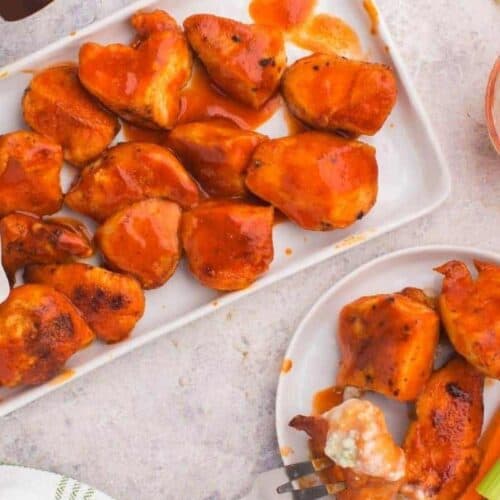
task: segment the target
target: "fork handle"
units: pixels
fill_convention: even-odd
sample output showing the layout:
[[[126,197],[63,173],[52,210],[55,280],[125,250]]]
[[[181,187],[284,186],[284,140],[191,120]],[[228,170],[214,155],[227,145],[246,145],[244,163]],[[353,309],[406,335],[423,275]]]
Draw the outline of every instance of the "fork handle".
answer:
[[[249,494],[240,500],[288,500],[292,498],[291,494],[278,494],[276,490],[278,486],[289,481],[289,479],[283,468],[279,468],[261,474],[257,477]]]

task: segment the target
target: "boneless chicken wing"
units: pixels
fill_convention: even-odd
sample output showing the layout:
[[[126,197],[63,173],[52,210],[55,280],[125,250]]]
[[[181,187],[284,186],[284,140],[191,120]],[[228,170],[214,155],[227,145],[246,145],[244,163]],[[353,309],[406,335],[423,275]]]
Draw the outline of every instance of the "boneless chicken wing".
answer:
[[[13,213],[0,220],[0,231],[2,247],[2,264],[12,284],[15,280],[15,271],[29,264],[42,264],[66,262],[75,258],[87,258],[93,254],[93,248],[87,230],[84,225],[72,219],[54,218],[42,219],[38,216],[21,213]]]
[[[60,183],[60,173],[63,163],[62,148],[51,139],[34,132],[19,131],[0,136],[0,217],[14,211],[25,211],[41,215],[51,214],[59,210],[62,204],[62,193]]]
[[[183,163],[209,195],[219,197],[240,197],[246,194],[245,180],[246,172],[251,156],[257,145],[266,140],[265,136],[252,131],[242,130],[227,120],[210,120],[212,121],[197,122],[179,125],[169,134],[167,144],[179,157]]]
[[[22,102],[24,119],[32,129],[53,139],[62,146],[65,160],[74,165],[80,167],[85,165],[99,156],[111,142],[120,128],[117,118],[102,108],[99,104],[83,87],[78,78],[78,69],[71,65],[62,65],[43,70],[35,75],[26,91]]]
[[[437,268],[444,277],[442,290],[439,299],[439,307],[448,336],[455,349],[480,371],[489,377],[500,379],[500,266],[492,263],[476,261],[475,266],[478,272],[477,279],[473,279],[469,270],[463,262],[451,261]]]
[[[132,203],[151,197],[167,198],[178,203],[186,209],[198,204],[199,190],[194,181],[172,153],[163,147],[153,144],[137,142],[121,143],[108,150],[94,163],[86,167],[65,197],[65,203],[74,210],[89,216],[98,221],[103,221],[114,213]]]
[[[298,61],[288,68],[283,78],[282,91],[288,107],[295,116],[312,127],[323,130],[334,131],[340,130],[355,135],[373,135],[381,128],[396,103],[397,93],[397,82],[391,69],[381,64],[350,60],[336,55],[314,54]]]
[[[95,267],[81,263],[72,263],[59,265],[33,265],[26,268],[24,275],[25,281],[29,283],[39,283],[51,286],[69,298],[82,314],[85,320],[98,338],[108,343],[121,341],[127,337],[143,314],[145,306],[144,293],[139,283],[132,277],[112,272],[100,267]]]
[[[471,481],[479,465],[480,453],[476,444],[481,432],[483,417],[483,376],[473,367],[462,358],[457,357],[448,362],[444,367],[434,373],[428,382],[416,405],[416,420],[411,423],[404,444],[407,460],[407,472],[406,485],[401,489],[406,498],[441,500],[456,500]]]
[[[311,230],[328,230],[347,227],[368,213],[375,203],[378,191],[378,169],[374,148],[366,144],[319,132],[307,132],[293,136],[264,142],[256,148],[248,169],[246,184],[250,191],[273,205],[303,228]]]
[[[146,127],[171,129],[175,124],[180,111],[180,92],[190,78],[192,66],[192,60],[189,48],[182,30],[168,14],[162,11],[138,12],[133,16],[132,23],[139,35],[139,41],[132,47],[120,44],[114,44],[103,46],[96,43],[86,43],[81,47],[79,57],[79,76],[83,85],[106,106],[126,120]]]
[[[191,272],[203,285],[220,290],[238,290],[248,286],[267,270],[273,258],[272,232],[274,213],[272,207],[257,206],[243,203],[226,201],[209,201],[184,214],[182,224],[182,239]]]
[[[145,289],[149,289],[161,286],[172,276],[176,269],[181,255],[180,229],[181,215],[181,209],[178,204],[168,201],[154,198],[132,204],[117,212],[103,223],[96,231],[95,240],[107,263],[114,270],[129,274],[137,279]]]
[[[189,16],[184,23],[187,37],[191,46],[204,65],[213,81],[225,92],[236,99],[255,108],[261,107],[278,89],[281,77],[286,67],[286,56],[283,37],[280,31],[272,27],[255,24],[244,24],[231,19],[205,14]]]
[[[396,445],[388,430],[383,413],[380,409],[368,401],[356,399],[349,399],[321,416],[297,416],[290,422],[290,426],[306,432],[311,437],[311,448],[315,458],[327,457],[337,466],[328,472],[328,482],[345,481],[345,490],[338,493],[336,497],[342,500],[390,500],[395,498],[405,474],[405,456],[403,450]]]
[[[7,300],[0,305],[0,385],[10,387],[21,385],[33,385],[43,383],[57,374],[72,355],[89,344],[93,340],[94,335],[83,319],[80,313],[66,297],[52,288],[44,285],[24,285],[12,290]]]
[[[341,356],[339,371],[337,377],[337,384],[341,386],[353,386],[366,390],[376,391],[390,398],[402,401],[411,401],[417,398],[431,374],[435,352],[439,337],[439,317],[434,310],[423,304],[400,294],[363,297],[345,306],[340,313],[338,329],[338,339]]]
[[[437,310],[438,306],[437,301],[437,297],[422,289],[417,288],[413,287],[405,287],[400,293],[405,296],[413,300],[421,303],[429,307],[434,310]]]

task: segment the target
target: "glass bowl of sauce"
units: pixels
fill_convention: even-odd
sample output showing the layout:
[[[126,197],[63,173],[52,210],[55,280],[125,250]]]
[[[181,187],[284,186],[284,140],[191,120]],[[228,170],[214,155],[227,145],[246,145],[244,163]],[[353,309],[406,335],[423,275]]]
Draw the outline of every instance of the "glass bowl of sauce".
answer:
[[[51,0],[0,0],[0,18],[2,18],[6,21],[16,21],[32,15],[53,1]]]
[[[491,72],[486,93],[486,118],[489,135],[494,147],[499,155],[500,153],[500,55],[496,61]]]

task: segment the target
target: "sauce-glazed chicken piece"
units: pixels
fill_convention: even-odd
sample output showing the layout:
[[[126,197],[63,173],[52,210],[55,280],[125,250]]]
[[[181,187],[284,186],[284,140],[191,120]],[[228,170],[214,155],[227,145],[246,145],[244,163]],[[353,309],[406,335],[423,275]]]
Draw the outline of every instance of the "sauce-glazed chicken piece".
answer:
[[[39,283],[51,286],[69,298],[82,314],[85,320],[100,340],[109,343],[117,342],[127,338],[144,312],[145,304],[144,293],[139,283],[132,277],[112,272],[100,267],[95,267],[81,263],[73,263],[60,265],[33,265],[26,268],[24,275],[25,281],[29,283]]]
[[[167,144],[178,156],[186,167],[193,175],[208,194],[217,197],[241,197],[248,193],[245,184],[245,175],[251,156],[257,145],[266,140],[265,136],[251,131],[243,130],[226,120],[212,120],[210,121],[189,123],[177,126],[169,135]]]
[[[391,69],[381,64],[350,60],[336,55],[314,54],[298,61],[288,68],[283,78],[282,91],[288,107],[295,116],[313,128],[331,131],[343,131],[353,135],[374,135],[382,126],[396,103],[397,95],[397,81]]]
[[[490,263],[476,261],[475,266],[479,274],[475,281],[464,263],[457,261],[451,261],[435,269],[445,276],[441,294],[439,298],[439,307],[447,334],[456,351],[466,358],[476,368],[489,377],[500,379],[500,266]]]
[[[128,206],[116,213],[104,222],[96,231],[95,240],[107,263],[111,269],[128,274],[136,278],[146,290],[161,286],[172,276],[176,269],[181,255],[180,233],[181,209],[176,203],[159,199],[148,199]]]
[[[290,426],[304,431],[311,437],[312,443],[311,447],[316,457],[326,456],[336,464],[337,480],[344,480],[347,489],[337,494],[337,498],[344,500],[386,500],[395,498],[405,473],[405,456],[403,450],[396,445],[387,428],[384,416],[380,409],[368,401],[356,399],[349,399],[321,416],[297,416],[290,422]]]
[[[378,191],[378,169],[374,148],[361,142],[347,140],[336,136],[318,132],[307,132],[289,137],[264,142],[256,148],[248,169],[246,185],[254,194],[272,204],[300,226],[306,229],[323,231],[347,227],[368,213],[375,203]]]
[[[74,165],[80,167],[85,165],[95,159],[106,149],[120,129],[119,121],[110,113],[102,108],[94,98],[84,89],[78,78],[78,69],[71,65],[63,65],[43,70],[34,76],[25,94],[22,102],[24,119],[31,128],[40,133],[52,138],[62,146],[65,160]]]
[[[426,291],[418,288],[412,287],[405,287],[400,293],[405,296],[413,300],[421,303],[429,307],[434,310],[438,310],[438,300],[436,296],[430,294]]]
[[[483,376],[462,358],[454,358],[442,368],[434,373],[428,382],[416,405],[416,420],[411,423],[404,444],[407,460],[407,472],[406,485],[402,488],[403,498],[410,499],[456,500],[471,481],[479,465],[480,453],[476,444],[481,432],[483,417]]]
[[[0,136],[0,217],[14,211],[25,211],[40,215],[52,214],[58,211],[62,204],[63,198],[60,183],[60,173],[63,163],[63,155],[61,147],[51,139],[34,132],[20,131]]]
[[[286,56],[283,37],[280,31],[272,27],[255,24],[244,24],[231,19],[205,14],[189,16],[183,23],[189,43],[204,65],[213,81],[225,92],[236,99],[255,108],[260,108],[279,88],[281,77],[286,67]]]
[[[15,283],[15,274],[17,270],[29,264],[41,264],[60,263],[72,260],[74,258],[87,258],[93,254],[93,249],[86,226],[73,219],[53,218],[41,219],[39,216],[22,213],[13,213],[0,220],[0,230],[2,249],[2,264],[11,284]]]
[[[199,190],[196,184],[174,155],[165,148],[154,144],[137,142],[121,143],[108,150],[94,163],[86,167],[65,197],[65,202],[71,209],[89,216],[98,221],[103,221],[119,210],[135,202],[154,197],[166,198],[178,203],[184,208],[189,208],[197,204],[199,199]]]
[[[338,339],[341,356],[337,384],[341,386],[354,386],[364,390],[371,390],[400,401],[411,401],[416,399],[423,389],[432,372],[434,356],[439,337],[439,317],[434,310],[423,304],[400,294],[363,297],[347,305],[342,309],[339,319]]]
[[[66,297],[52,288],[44,285],[23,285],[12,290],[7,300],[0,305],[0,385],[10,387],[41,384],[57,374],[72,355],[92,342],[94,335],[83,319],[80,313]]]
[[[246,288],[268,269],[273,257],[273,246],[272,235],[274,212],[273,208],[226,201],[209,201],[184,214],[182,224],[182,239],[191,272],[204,286],[225,291],[236,290]]]
[[[170,129],[175,125],[180,111],[180,92],[190,79],[192,65],[192,59],[186,39],[181,29],[167,13],[158,10],[151,12],[138,12],[132,18],[132,23],[138,34],[138,40],[132,47],[121,44],[113,44],[105,46],[89,42],[81,46],[79,57],[79,76],[83,85],[107,107],[126,120],[145,127]]]

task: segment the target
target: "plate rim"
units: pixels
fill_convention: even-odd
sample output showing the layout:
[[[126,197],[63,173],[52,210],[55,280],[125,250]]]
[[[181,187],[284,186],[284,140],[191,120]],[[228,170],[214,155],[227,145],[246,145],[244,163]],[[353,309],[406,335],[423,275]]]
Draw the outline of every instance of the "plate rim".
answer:
[[[482,258],[490,259],[500,263],[500,252],[471,246],[439,244],[430,244],[432,245],[415,246],[409,247],[385,254],[368,261],[344,276],[333,285],[320,295],[301,320],[295,330],[289,342],[282,359],[289,357],[289,353],[296,344],[301,333],[305,326],[322,306],[332,298],[339,288],[343,287],[346,283],[362,274],[371,268],[386,261],[399,258],[405,256],[437,251],[443,251],[453,253],[465,253],[471,255],[476,254]],[[280,416],[283,412],[281,393],[283,393],[286,376],[280,373],[276,390],[275,405],[275,422],[276,434],[279,447],[285,446],[285,440],[283,436],[284,431],[280,421]],[[294,462],[287,457],[280,454],[282,462],[286,465]]]
[[[388,28],[382,12],[374,2],[379,13],[379,38],[388,47],[392,64],[404,89],[428,143],[427,149],[436,161],[435,172],[439,187],[430,203],[398,220],[389,222],[381,226],[357,231],[334,244],[326,246],[313,252],[275,272],[273,276],[265,275],[245,290],[230,293],[217,297],[216,301],[207,303],[194,309],[180,317],[150,330],[139,337],[132,336],[123,343],[114,345],[112,351],[106,351],[99,354],[74,371],[71,377],[56,382],[50,381],[40,386],[27,388],[18,394],[0,403],[0,416],[4,416],[74,380],[172,331],[184,326],[225,306],[281,280],[338,255],[408,224],[433,212],[445,202],[451,193],[452,182],[450,169],[430,120]],[[84,38],[99,30],[124,20],[138,10],[153,6],[161,0],[137,0],[130,4],[80,29],[74,34],[67,35],[38,50],[0,68],[0,81],[31,66],[44,57],[50,57],[53,52]]]

